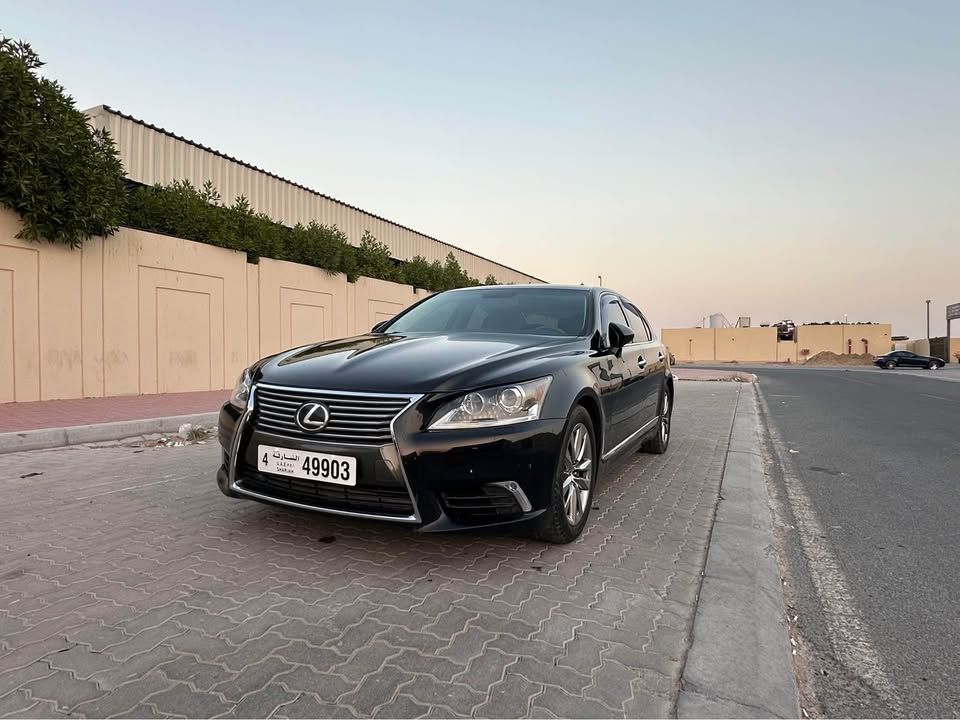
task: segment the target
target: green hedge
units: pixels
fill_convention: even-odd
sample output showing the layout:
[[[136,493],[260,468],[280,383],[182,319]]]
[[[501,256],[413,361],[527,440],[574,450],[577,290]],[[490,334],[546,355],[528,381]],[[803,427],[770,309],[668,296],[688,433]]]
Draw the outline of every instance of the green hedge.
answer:
[[[168,186],[134,187],[130,191],[123,225],[246,252],[252,260],[264,257],[295,262],[345,274],[352,281],[363,275],[436,291],[481,284],[462,270],[453,253],[449,253],[444,264],[437,261],[430,263],[420,256],[398,265],[392,258],[387,246],[366,231],[358,247],[353,246],[339,228],[315,223],[287,227],[260,213],[254,213],[245,198],[240,197],[230,206],[225,205],[216,189],[209,182],[199,189],[187,181],[176,181]],[[496,284],[496,279],[488,275],[486,284]]]

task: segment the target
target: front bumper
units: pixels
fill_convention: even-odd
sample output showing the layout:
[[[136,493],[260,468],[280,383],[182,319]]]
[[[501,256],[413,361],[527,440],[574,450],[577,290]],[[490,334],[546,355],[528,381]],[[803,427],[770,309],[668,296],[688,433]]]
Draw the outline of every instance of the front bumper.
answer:
[[[527,521],[544,512],[560,451],[564,420],[539,420],[512,426],[438,432],[424,432],[425,416],[413,404],[395,419],[393,444],[374,446],[312,441],[277,435],[256,428],[255,407],[242,411],[227,403],[220,412],[219,437],[223,450],[223,463],[217,474],[218,485],[226,495],[344,516],[408,523],[426,532],[463,529]],[[255,453],[260,443],[294,449],[353,456],[358,462],[358,485],[350,487],[259,473]]]

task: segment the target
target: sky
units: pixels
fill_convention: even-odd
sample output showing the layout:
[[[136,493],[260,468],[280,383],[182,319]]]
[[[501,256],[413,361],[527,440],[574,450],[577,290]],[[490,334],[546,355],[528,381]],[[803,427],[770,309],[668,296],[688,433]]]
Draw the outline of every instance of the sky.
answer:
[[[156,3],[0,0],[0,33],[30,42],[81,108],[106,104],[321,192],[553,282],[603,284],[627,294],[660,327],[692,327],[714,311],[759,322],[836,320],[892,322],[895,335],[925,336],[925,299],[932,299],[932,336],[945,334],[944,305],[960,301],[960,2],[650,2],[416,1]]]

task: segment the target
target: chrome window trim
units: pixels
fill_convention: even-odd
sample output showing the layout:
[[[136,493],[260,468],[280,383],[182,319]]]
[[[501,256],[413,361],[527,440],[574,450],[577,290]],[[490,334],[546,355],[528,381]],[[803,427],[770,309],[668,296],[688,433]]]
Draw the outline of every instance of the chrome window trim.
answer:
[[[390,424],[392,442],[380,447],[392,444],[397,455],[399,473],[409,496],[413,510],[413,515],[404,516],[386,515],[319,507],[276,498],[251,491],[239,487],[236,476],[237,461],[241,439],[249,419],[255,408],[255,395],[259,387],[274,389],[361,396],[374,394],[368,393],[341,391],[333,391],[272,385],[264,383],[253,385],[244,411],[237,423],[231,443],[228,471],[228,480],[230,490],[239,494],[269,502],[311,511],[347,517],[407,523],[422,523],[416,500],[404,468],[401,452],[396,440],[395,422],[424,396],[423,395],[389,394],[384,393],[380,395],[408,399],[408,404],[394,416]],[[346,443],[326,443],[337,445],[350,445]],[[365,445],[366,449],[376,446]]]
[[[659,420],[659,415],[650,420],[629,436],[601,456],[601,460],[605,461],[615,454],[619,450],[628,444],[645,431],[650,428],[653,424]]]

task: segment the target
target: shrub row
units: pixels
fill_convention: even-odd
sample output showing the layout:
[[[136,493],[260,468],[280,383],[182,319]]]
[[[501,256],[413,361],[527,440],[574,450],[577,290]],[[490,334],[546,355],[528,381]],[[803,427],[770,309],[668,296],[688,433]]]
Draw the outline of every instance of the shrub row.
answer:
[[[466,273],[451,251],[443,264],[438,261],[429,262],[420,255],[400,264],[392,258],[388,247],[366,231],[358,247],[353,245],[339,228],[314,222],[289,228],[260,213],[254,213],[245,197],[238,197],[232,205],[225,205],[217,190],[209,182],[197,189],[188,181],[176,181],[167,186],[133,187],[128,197],[123,225],[246,252],[251,261],[264,257],[315,266],[329,271],[343,273],[352,281],[361,276],[383,279],[435,291],[481,284]],[[496,284],[496,279],[491,275],[486,278],[486,284]]]

